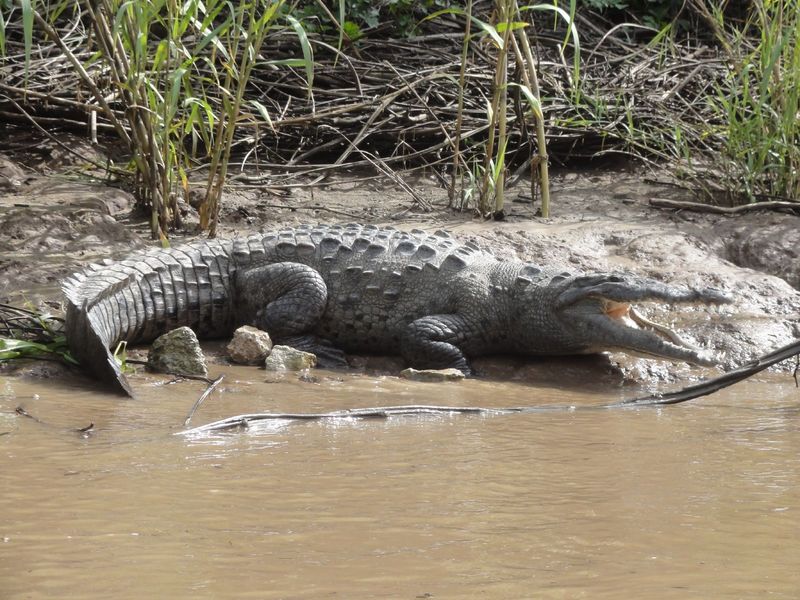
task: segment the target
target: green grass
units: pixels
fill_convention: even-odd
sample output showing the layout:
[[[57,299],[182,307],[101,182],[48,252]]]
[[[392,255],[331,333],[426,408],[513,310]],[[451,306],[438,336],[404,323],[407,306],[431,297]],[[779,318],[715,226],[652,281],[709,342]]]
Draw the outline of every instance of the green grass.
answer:
[[[717,87],[715,96],[709,100],[712,109],[719,117],[722,127],[714,133],[723,137],[724,162],[722,166],[728,175],[729,191],[734,198],[749,201],[764,199],[800,199],[800,44],[800,7],[795,0],[763,1],[756,0],[748,22],[735,28],[726,23],[720,10],[713,13],[731,58],[731,68],[724,82]],[[747,37],[754,32],[760,35],[756,38]]]

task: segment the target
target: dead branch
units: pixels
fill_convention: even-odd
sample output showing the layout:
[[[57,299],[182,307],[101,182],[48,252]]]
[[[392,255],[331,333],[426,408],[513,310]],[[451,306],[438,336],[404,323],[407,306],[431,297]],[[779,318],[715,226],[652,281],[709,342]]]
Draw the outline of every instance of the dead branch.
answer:
[[[794,356],[800,355],[800,341],[796,340],[791,343],[723,375],[688,386],[678,391],[664,394],[655,394],[650,396],[629,400],[608,407],[615,407],[676,404],[711,394],[743,380],[778,363]]]
[[[207,398],[223,379],[225,377],[221,375],[209,383],[204,391],[194,404],[187,415],[183,423],[184,427],[188,426],[190,421],[199,407]]]
[[[305,421],[379,418],[384,419],[399,416],[418,416],[464,414],[468,415],[489,416],[529,413],[627,408],[643,406],[661,406],[681,403],[708,395],[734,384],[789,358],[800,355],[800,339],[765,355],[756,360],[723,375],[694,384],[677,391],[664,394],[657,394],[610,404],[595,406],[575,406],[553,405],[492,408],[419,405],[362,408],[319,413],[256,413],[237,415],[176,433],[176,435],[191,435],[247,428],[253,423],[268,420]]]
[[[786,201],[779,200],[758,202],[731,207],[727,207],[712,205],[696,202],[653,198],[648,203],[653,207],[660,208],[729,215],[735,215],[762,210],[769,210],[785,212],[791,212],[800,214],[800,202]]]

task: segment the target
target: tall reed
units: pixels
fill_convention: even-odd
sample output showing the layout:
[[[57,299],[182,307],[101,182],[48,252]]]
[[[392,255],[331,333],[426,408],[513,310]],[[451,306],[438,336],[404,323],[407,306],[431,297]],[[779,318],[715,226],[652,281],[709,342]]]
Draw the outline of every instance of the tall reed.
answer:
[[[711,26],[727,54],[729,62],[728,76],[716,89],[716,93],[709,101],[717,116],[716,125],[710,133],[722,137],[724,182],[734,201],[754,201],[762,199],[800,199],[800,8],[796,0],[755,0],[751,5],[749,16],[742,25],[726,21],[722,6],[693,0],[692,4]]]
[[[292,17],[284,0],[139,0],[98,0],[91,2],[68,0],[39,4],[26,0],[7,0],[12,6],[0,12],[0,23],[17,14],[23,21],[26,57],[30,56],[35,26],[58,46],[130,152],[140,206],[150,210],[152,235],[165,243],[168,230],[179,224],[178,197],[188,194],[188,170],[199,160],[211,162],[205,200],[201,206],[201,226],[213,236],[216,232],[222,188],[225,182],[235,130],[247,110],[250,119],[270,122],[266,107],[257,101],[244,102],[249,78],[256,63],[269,68],[304,67],[310,92],[313,81],[313,55],[302,24]],[[299,39],[303,57],[270,61],[260,53],[267,35],[284,30],[293,31]],[[77,58],[73,38],[68,44],[53,22],[64,16],[90,24],[93,34],[78,41],[94,50],[92,64],[86,65]],[[5,43],[4,29],[0,29],[0,53]]]
[[[432,19],[444,14],[454,14],[466,17],[465,40],[461,56],[461,67],[458,82],[458,112],[453,146],[454,158],[449,193],[451,207],[459,194],[463,202],[470,199],[479,215],[501,218],[504,212],[507,162],[510,115],[509,88],[513,86],[524,100],[520,105],[527,108],[512,118],[522,131],[527,131],[525,120],[531,120],[535,134],[529,141],[532,152],[530,156],[532,187],[540,190],[543,216],[549,216],[550,208],[549,176],[545,127],[534,54],[528,38],[532,33],[532,23],[522,18],[524,14],[551,10],[567,24],[567,35],[574,45],[573,76],[571,80],[577,95],[579,80],[580,46],[573,20],[576,0],[571,0],[569,13],[555,5],[521,5],[515,0],[494,0],[494,24],[479,19],[472,14],[472,2],[467,3],[467,10],[452,8],[436,12],[426,19]],[[495,51],[494,75],[491,98],[486,105],[487,138],[481,156],[473,156],[468,165],[461,158],[461,119],[469,43],[474,38],[490,41]],[[509,81],[509,64],[514,64],[521,81]],[[461,183],[460,195],[456,190],[456,181]],[[477,33],[472,33],[473,24]]]

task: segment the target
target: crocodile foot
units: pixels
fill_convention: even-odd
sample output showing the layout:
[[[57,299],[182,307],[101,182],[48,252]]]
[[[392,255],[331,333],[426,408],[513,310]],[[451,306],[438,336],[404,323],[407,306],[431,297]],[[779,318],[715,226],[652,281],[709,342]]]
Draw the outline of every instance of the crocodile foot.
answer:
[[[340,349],[336,347],[328,340],[312,335],[300,335],[281,338],[276,342],[296,349],[314,354],[317,358],[317,366],[324,368],[329,368],[333,369],[342,368],[348,368],[349,366],[345,353]]]

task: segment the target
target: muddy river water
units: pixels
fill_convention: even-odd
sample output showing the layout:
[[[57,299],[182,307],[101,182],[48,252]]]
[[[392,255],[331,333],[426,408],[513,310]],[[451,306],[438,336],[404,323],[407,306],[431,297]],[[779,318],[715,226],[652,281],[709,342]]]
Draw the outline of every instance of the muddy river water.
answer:
[[[790,376],[773,374],[751,379],[707,398],[660,409],[575,410],[487,417],[452,415],[358,421],[272,422],[243,431],[190,436],[175,435],[204,384],[195,381],[163,386],[164,378],[135,377],[137,400],[122,400],[82,386],[0,379],[0,598],[632,598],[797,598],[800,594],[800,396]],[[559,390],[525,383],[478,380],[436,384],[370,376],[317,373],[318,382],[263,382],[264,372],[249,368],[219,367],[227,378],[193,417],[193,426],[242,412],[318,412],[354,407],[411,404],[503,406],[543,404],[599,405],[636,393],[604,385],[593,388],[566,382]],[[41,422],[14,414],[20,404]],[[94,422],[91,435],[76,431]]]

